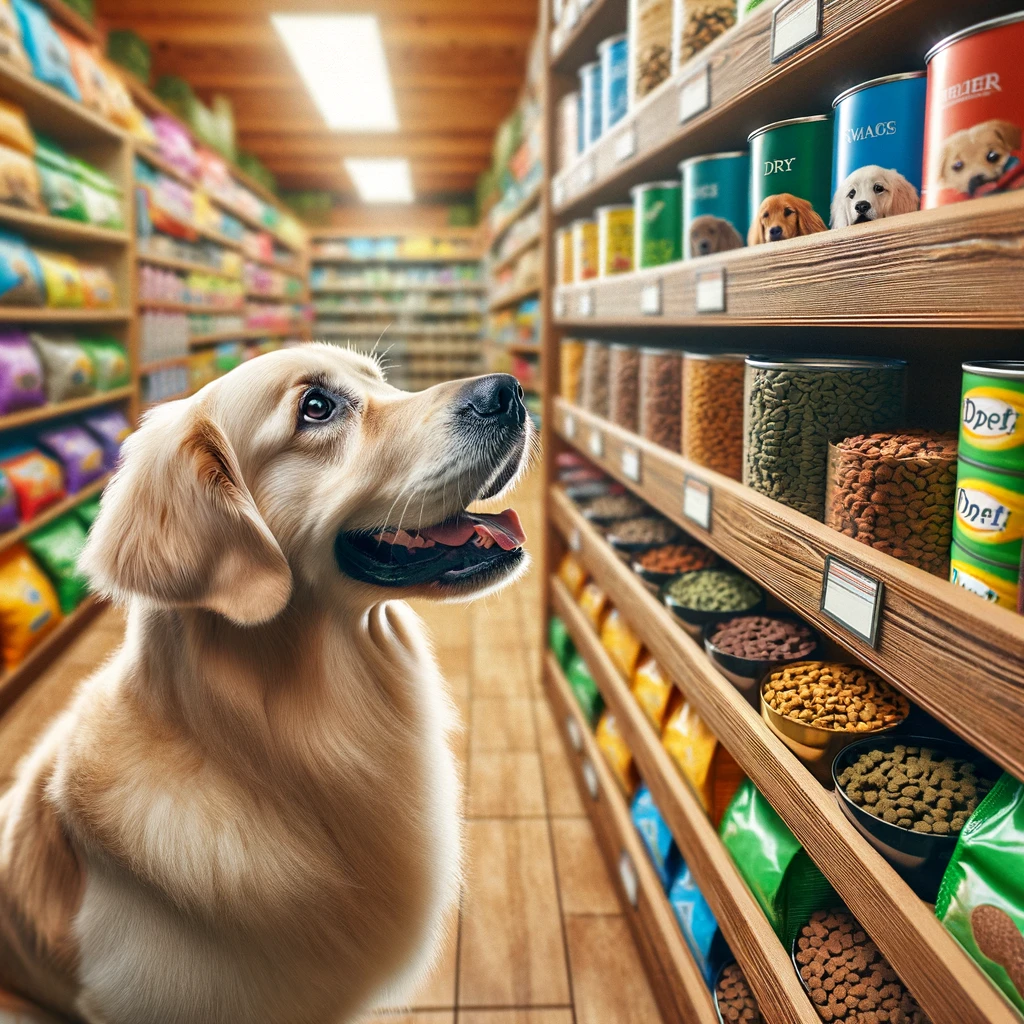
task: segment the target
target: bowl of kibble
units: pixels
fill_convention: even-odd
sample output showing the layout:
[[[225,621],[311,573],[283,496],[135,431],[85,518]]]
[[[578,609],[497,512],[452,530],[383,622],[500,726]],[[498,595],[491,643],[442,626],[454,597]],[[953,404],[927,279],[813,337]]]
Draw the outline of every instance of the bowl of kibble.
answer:
[[[759,686],[762,718],[805,765],[819,781],[827,786],[832,784],[831,765],[840,751],[857,740],[896,728],[906,719],[910,709],[908,700],[871,670],[860,665],[818,661],[804,661],[773,668],[766,673]]]
[[[653,547],[634,557],[632,563],[632,569],[652,592],[657,593],[663,585],[676,576],[686,572],[712,567],[717,564],[717,554],[697,542],[664,544]]]
[[[681,533],[679,527],[666,518],[656,515],[647,515],[615,522],[606,531],[607,540],[618,553],[628,559],[653,547],[666,544],[677,540]]]
[[[712,568],[683,573],[663,584],[660,594],[662,601],[676,616],[685,630],[696,638],[701,637],[705,627],[735,616],[738,612],[759,612],[764,606],[764,593],[756,583],[735,570]]]
[[[941,880],[964,825],[999,776],[999,768],[966,744],[958,741],[899,735],[882,742],[872,737],[861,740],[843,749],[833,762],[832,771],[837,799],[843,812],[923,900],[934,903]]]
[[[723,966],[717,976],[714,988],[714,1002],[720,1024],[763,1024],[763,1018],[743,972],[738,963],[734,961]]]
[[[607,527],[619,521],[639,517],[648,512],[648,505],[631,493],[611,493],[599,496],[583,504],[582,513],[585,518],[597,526]]]
[[[758,683],[770,669],[786,663],[809,660],[817,653],[820,641],[817,632],[796,615],[781,613],[733,616],[725,620],[707,625],[704,629],[703,639],[705,650],[713,664],[746,698],[756,710],[760,705]]]

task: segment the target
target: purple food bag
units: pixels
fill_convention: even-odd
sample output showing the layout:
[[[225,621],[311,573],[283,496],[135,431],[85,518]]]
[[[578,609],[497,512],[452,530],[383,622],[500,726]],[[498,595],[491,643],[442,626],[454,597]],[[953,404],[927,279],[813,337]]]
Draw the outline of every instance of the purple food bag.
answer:
[[[100,444],[103,450],[103,467],[105,471],[112,471],[116,466],[121,445],[130,433],[131,428],[125,416],[119,409],[113,408],[85,417],[83,421],[85,427]]]
[[[69,494],[76,493],[104,473],[104,453],[99,443],[81,426],[71,425],[43,432],[38,437],[39,445],[60,462],[64,468],[66,489]]]
[[[43,370],[38,356],[27,334],[20,331],[0,331],[0,415],[21,409],[43,405],[46,400],[43,385]]]
[[[0,532],[6,532],[13,529],[19,524],[18,503],[16,493],[6,473],[0,468]]]

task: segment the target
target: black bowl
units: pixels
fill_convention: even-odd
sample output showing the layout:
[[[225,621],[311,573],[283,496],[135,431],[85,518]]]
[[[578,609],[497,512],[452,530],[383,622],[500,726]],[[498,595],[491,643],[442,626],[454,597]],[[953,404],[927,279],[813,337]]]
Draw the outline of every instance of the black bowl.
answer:
[[[632,560],[631,567],[634,572],[644,583],[648,590],[657,595],[660,591],[662,586],[679,574],[675,573],[662,573],[646,569],[640,565],[638,561]],[[662,545],[652,545],[651,548],[658,547]]]
[[[764,609],[765,597],[763,590],[759,588],[760,596],[756,603],[745,609],[725,611],[707,611],[690,608],[681,604],[669,594],[668,588],[674,580],[691,574],[683,573],[674,576],[662,586],[660,593],[661,600],[677,617],[685,630],[693,637],[700,638],[705,627],[710,624],[717,624],[728,619],[747,614],[758,614]],[[707,572],[705,568],[691,572]]]

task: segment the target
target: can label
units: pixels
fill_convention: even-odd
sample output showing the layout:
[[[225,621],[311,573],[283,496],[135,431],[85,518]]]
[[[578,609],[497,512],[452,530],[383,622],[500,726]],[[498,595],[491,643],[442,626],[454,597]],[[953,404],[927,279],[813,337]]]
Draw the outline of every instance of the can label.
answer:
[[[635,255],[636,263],[641,267],[655,266],[681,259],[682,216],[681,211],[681,187],[648,189],[638,195],[635,213],[635,232],[636,236]]]
[[[633,269],[634,225],[633,209],[599,211],[599,276],[606,276],[629,272]]]
[[[951,558],[950,582],[980,597],[990,603],[1013,609],[1017,608],[1019,592],[1018,569],[1013,566],[1003,566],[979,561],[955,542],[952,547]]]
[[[964,439],[974,447],[988,451],[1001,451],[1024,446],[1024,392],[988,386],[971,388],[963,396],[961,422]]]
[[[596,222],[588,222],[572,226],[572,238],[574,277],[576,283],[597,277],[598,268],[598,231]]]
[[[954,537],[964,548],[1000,562],[1018,562],[1021,554],[1021,539],[1024,534],[1024,494],[1013,491],[987,478],[996,476],[961,464],[956,490]]]

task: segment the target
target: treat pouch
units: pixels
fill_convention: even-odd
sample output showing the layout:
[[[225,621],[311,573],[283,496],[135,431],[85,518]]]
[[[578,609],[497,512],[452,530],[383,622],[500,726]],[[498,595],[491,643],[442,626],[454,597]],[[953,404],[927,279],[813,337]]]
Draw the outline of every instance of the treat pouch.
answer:
[[[45,212],[39,174],[32,157],[9,145],[0,143],[0,203],[40,213]]]
[[[43,9],[31,0],[12,0],[21,30],[22,42],[28,54],[36,78],[64,92],[76,101],[81,101],[81,95],[71,67],[71,58],[66,46]]]
[[[578,599],[578,604],[596,629],[600,631],[602,625],[609,606],[608,597],[595,581],[589,581],[583,588]]]
[[[569,656],[566,666],[566,676],[576,699],[592,729],[598,721],[604,709],[603,697],[597,687],[582,656],[574,652]]]
[[[131,432],[130,423],[119,409],[113,408],[85,417],[83,424],[90,434],[101,444],[104,453],[103,468],[109,472],[116,466],[122,444]]]
[[[38,137],[35,156],[44,202],[51,215],[84,222],[88,219],[81,183],[74,174],[68,157],[57,144],[46,138]]]
[[[602,625],[600,634],[602,644],[620,671],[627,680],[632,676],[641,652],[641,642],[632,630],[619,610],[613,608],[607,614]]]
[[[52,402],[60,402],[92,394],[95,388],[95,373],[93,363],[85,349],[74,338],[48,335],[36,331],[30,336],[44,368],[47,398]]]
[[[560,666],[565,669],[574,651],[574,646],[562,620],[556,616],[552,616],[549,622],[548,637],[549,647],[554,654]]]
[[[585,584],[587,579],[585,570],[570,554],[566,554],[563,558],[558,570],[558,576],[565,585],[574,599],[578,600]]]
[[[644,844],[663,889],[667,891],[682,862],[671,832],[645,783],[641,784],[632,803],[631,814],[634,825]]]
[[[87,538],[87,531],[77,517],[70,513],[64,515],[36,531],[26,539],[26,546],[54,586],[62,612],[66,615],[76,608],[88,592],[88,581],[77,569],[77,562]]]
[[[42,272],[36,256],[20,238],[5,232],[0,232],[0,305],[38,307],[44,304],[46,295]]]
[[[1,331],[0,336],[0,415],[26,408],[37,407],[46,402],[43,387],[43,369],[40,360],[27,335],[20,331]]]
[[[614,716],[607,709],[602,715],[595,732],[595,739],[608,765],[627,798],[631,800],[640,782],[631,752],[620,732]]]
[[[2,646],[5,666],[10,669],[18,665],[25,657],[62,619],[56,593],[46,576],[35,562],[23,544],[17,544],[0,555],[0,642]]]
[[[73,256],[62,253],[36,250],[35,254],[42,272],[45,285],[48,306],[56,308],[82,308],[85,304],[85,287],[79,263]]]
[[[27,117],[23,109],[10,101],[0,98],[0,143],[13,148],[30,156],[34,154],[36,145]]]
[[[103,451],[99,443],[81,426],[71,425],[45,431],[37,436],[41,447],[59,460],[64,469],[67,491],[73,495],[104,473]]]
[[[63,472],[59,463],[36,449],[29,449],[8,455],[0,464],[16,494],[20,516],[23,521],[29,521],[45,508],[65,496]]]
[[[100,496],[96,496],[80,503],[73,511],[76,516],[82,524],[87,530],[91,529],[92,525],[99,513],[101,501]]]
[[[0,58],[8,61],[21,70],[30,72],[30,63],[21,41],[21,33],[16,16],[9,0],[0,0]]]
[[[655,659],[648,655],[641,657],[635,671],[631,688],[633,695],[657,730],[661,732],[674,689],[673,683],[665,677]]]

